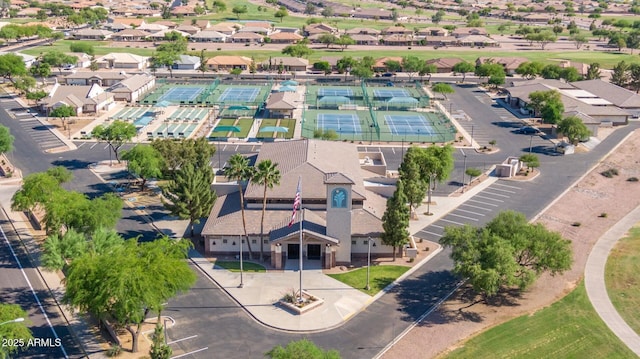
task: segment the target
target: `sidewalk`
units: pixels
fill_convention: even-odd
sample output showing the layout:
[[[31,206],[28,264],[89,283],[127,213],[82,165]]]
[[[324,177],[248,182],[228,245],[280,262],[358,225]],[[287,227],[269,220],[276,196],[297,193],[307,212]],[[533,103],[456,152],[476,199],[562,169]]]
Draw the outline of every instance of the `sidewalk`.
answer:
[[[585,269],[585,285],[588,296],[595,310],[612,332],[626,344],[629,349],[633,351],[636,355],[640,356],[640,337],[624,320],[617,311],[609,298],[605,282],[605,267],[609,254],[619,239],[623,238],[626,232],[633,227],[636,223],[640,222],[640,207],[637,207],[618,222],[599,238],[588,257]]]
[[[431,253],[385,289],[373,297],[324,275],[320,269],[303,270],[303,289],[325,301],[321,306],[302,315],[295,315],[275,305],[279,298],[297,288],[300,273],[296,270],[261,273],[244,273],[243,280],[244,288],[238,288],[241,274],[217,268],[197,251],[192,250],[190,254],[192,262],[218,285],[257,321],[266,326],[277,329],[294,332],[315,332],[329,330],[339,326],[363,310],[398,283],[418,269],[441,251],[441,247]],[[419,220],[411,220],[409,233],[414,234],[453,210],[469,198],[497,181],[497,177],[490,177],[457,197],[434,197],[430,210],[434,215],[430,216],[422,215],[426,210],[426,204],[418,208]],[[177,233],[184,233],[175,228],[163,228],[163,225],[171,225],[171,222],[155,223],[160,230],[171,230]]]

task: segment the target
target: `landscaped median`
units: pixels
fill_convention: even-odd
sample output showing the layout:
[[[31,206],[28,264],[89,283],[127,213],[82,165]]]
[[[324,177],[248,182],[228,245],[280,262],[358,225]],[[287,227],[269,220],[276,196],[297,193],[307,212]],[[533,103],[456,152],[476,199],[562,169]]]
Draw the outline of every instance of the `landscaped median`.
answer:
[[[611,252],[606,264],[605,281],[608,293],[612,303],[620,315],[624,320],[636,333],[640,333],[640,315],[638,308],[640,304],[640,289],[637,284],[637,274],[640,270],[640,227],[634,227],[630,231],[627,237],[620,240]]]
[[[335,274],[329,274],[327,275],[350,286],[372,296],[376,294],[412,268],[407,266],[383,265],[379,265],[370,267],[370,279],[369,283],[370,289],[366,291],[367,279],[367,268],[365,267],[349,271],[350,272]]]
[[[240,261],[230,261],[214,260],[214,265],[223,268],[232,272],[240,272]],[[243,261],[243,272],[262,273],[266,273],[266,268],[259,264],[251,262]]]

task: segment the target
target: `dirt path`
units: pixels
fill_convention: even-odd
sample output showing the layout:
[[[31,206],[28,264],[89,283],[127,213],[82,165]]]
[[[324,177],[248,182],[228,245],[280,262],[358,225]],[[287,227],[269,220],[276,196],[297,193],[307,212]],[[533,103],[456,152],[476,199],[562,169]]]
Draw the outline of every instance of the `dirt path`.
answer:
[[[546,275],[539,279],[533,287],[518,298],[513,298],[502,305],[493,306],[477,305],[463,311],[461,315],[458,309],[468,304],[460,300],[463,292],[457,293],[438,310],[428,317],[384,355],[383,358],[417,358],[432,358],[461,344],[463,340],[487,328],[504,322],[520,315],[533,312],[551,304],[571,291],[582,278],[587,257],[597,239],[612,226],[640,203],[640,182],[627,181],[632,177],[640,177],[640,163],[637,159],[638,145],[640,141],[640,131],[636,131],[619,147],[599,164],[596,168],[573,187],[542,215],[537,221],[550,229],[558,232],[573,242],[574,266],[570,271],[560,276],[553,277]],[[618,169],[619,175],[610,178],[603,177],[600,173],[612,168]]]

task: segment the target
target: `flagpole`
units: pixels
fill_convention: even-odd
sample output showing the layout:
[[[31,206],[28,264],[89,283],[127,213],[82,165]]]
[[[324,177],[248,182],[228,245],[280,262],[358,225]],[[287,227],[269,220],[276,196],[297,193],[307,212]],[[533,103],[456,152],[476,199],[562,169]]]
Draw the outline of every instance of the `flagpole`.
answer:
[[[300,287],[299,296],[299,302],[302,303],[303,301],[302,282],[303,260],[303,222],[302,201],[301,180],[301,176],[299,179],[300,203],[298,208],[299,220],[299,289]]]

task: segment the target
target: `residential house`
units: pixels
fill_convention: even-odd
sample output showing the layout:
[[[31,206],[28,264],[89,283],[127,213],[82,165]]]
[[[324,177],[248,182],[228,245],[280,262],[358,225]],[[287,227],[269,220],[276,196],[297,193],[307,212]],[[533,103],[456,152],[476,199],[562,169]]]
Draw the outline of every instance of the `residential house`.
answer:
[[[48,114],[55,108],[65,105],[73,107],[76,111],[76,115],[98,113],[104,110],[108,110],[112,108],[114,104],[114,95],[105,91],[100,85],[96,84],[88,86],[67,86],[56,83],[53,87],[48,96],[39,101],[40,110]]]
[[[166,29],[154,33],[149,36],[148,37],[149,40],[156,41],[162,41],[166,39],[166,34],[175,32],[186,38],[190,38],[191,34],[173,29]]]
[[[135,28],[139,27],[147,23],[143,19],[132,17],[127,17],[125,18],[112,18],[108,20],[109,23],[114,24],[120,24]]]
[[[413,30],[400,26],[392,26],[386,28],[382,30],[382,34],[387,35],[392,35],[396,34],[401,35],[413,35]]]
[[[16,13],[16,17],[19,18],[35,17],[40,9],[41,8],[33,7],[28,7],[26,8],[21,9]]]
[[[508,75],[512,75],[516,73],[516,70],[522,63],[530,61],[526,58],[520,57],[479,57],[476,61],[476,66],[489,62],[500,64],[504,67],[505,73]]]
[[[353,37],[353,35],[368,35],[377,36],[381,34],[381,31],[376,29],[370,28],[354,28],[347,30],[345,33]]]
[[[337,70],[337,64],[340,59],[342,59],[342,57],[336,56],[324,56],[320,58],[320,61],[323,61],[329,63],[329,66],[330,64],[332,70]]]
[[[262,21],[251,21],[243,23],[243,27],[252,27],[263,28],[272,29],[274,28],[274,24],[270,22]]]
[[[430,59],[426,61],[426,64],[431,65],[435,65],[436,69],[437,69],[437,73],[453,73],[453,67],[458,63],[463,62],[463,60],[458,58],[436,58],[434,59]]]
[[[190,34],[190,35],[194,35],[200,32],[201,30],[200,28],[192,25],[183,24],[175,28],[176,31],[178,31]]]
[[[154,23],[157,24],[165,26],[170,29],[175,29],[178,25],[177,23],[169,20],[161,20]]]
[[[131,29],[135,27],[133,26],[132,26],[120,23],[106,23],[101,26],[105,29],[108,29],[114,32],[118,32],[127,29]]]
[[[454,37],[458,38],[469,35],[481,35],[488,36],[488,34],[487,30],[483,28],[473,27],[463,27],[455,29],[451,33]]]
[[[269,95],[264,108],[268,111],[268,116],[271,118],[293,118],[293,111],[297,108],[296,101],[299,101],[300,99],[298,94],[293,92],[274,92]]]
[[[264,214],[264,241],[260,243],[261,214],[263,199],[263,187],[250,182],[244,191],[246,227],[252,251],[258,254],[263,247],[274,269],[283,269],[286,261],[298,258],[300,252],[299,241],[302,234],[304,261],[317,261],[316,267],[330,268],[339,265],[348,265],[357,258],[366,258],[368,252],[373,256],[390,255],[394,249],[381,243],[380,237],[383,232],[381,217],[385,211],[386,199],[365,187],[365,181],[378,175],[365,169],[361,163],[366,154],[357,152],[355,147],[347,143],[305,139],[283,142],[264,143],[255,161],[270,160],[277,164],[281,175],[280,184],[267,190],[267,208]],[[239,192],[233,192],[218,197],[202,231],[205,253],[219,255],[235,255],[238,251],[238,244],[242,244],[245,252],[249,250],[249,243],[245,246],[243,241],[238,242],[243,234],[242,214],[239,202]],[[300,180],[302,184],[304,200],[300,212],[290,225],[296,185]],[[368,239],[373,239],[377,245],[372,247]]]
[[[304,32],[305,36],[312,36],[318,34],[322,34],[327,33],[334,34],[338,33],[336,28],[326,24],[322,23],[316,23],[318,24],[313,24],[305,26],[304,28]]]
[[[90,66],[92,58],[93,57],[85,53],[77,53],[73,52],[71,53],[67,53],[67,55],[74,56],[78,59],[77,60],[75,64],[74,64],[76,68],[86,68]]]
[[[307,59],[291,57],[273,57],[268,60],[262,63],[261,66],[266,69],[278,69],[282,66],[282,70],[286,72],[299,71],[306,71],[309,66],[309,62]]]
[[[131,76],[123,72],[113,71],[99,71],[93,72],[80,71],[68,75],[63,78],[64,84],[69,85],[89,86],[94,84],[98,84],[102,87],[110,87]]]
[[[432,27],[428,28],[425,28],[419,29],[417,33],[416,34],[420,36],[427,36],[438,37],[449,36],[449,31],[443,28],[439,28]]]
[[[104,68],[111,69],[109,68],[120,69],[134,69],[141,70],[146,68],[149,62],[149,57],[141,56],[133,54],[127,53],[110,53],[95,60],[100,68]]]
[[[207,42],[222,43],[226,42],[229,35],[224,34],[217,31],[209,30],[205,30],[197,33],[191,36],[190,40],[194,42]]]
[[[246,57],[242,56],[229,56],[221,55],[219,56],[215,56],[207,60],[207,68],[214,71],[225,70],[231,70],[237,68],[244,70],[248,69],[252,62],[251,58]]]
[[[180,17],[191,16],[195,16],[197,15],[195,11],[195,6],[187,5],[183,5],[185,6],[179,6],[173,7],[170,11],[173,16]]]
[[[394,35],[389,35],[385,36],[382,38],[382,42],[384,45],[393,46],[411,46],[413,43],[413,35],[407,34],[392,34]]]
[[[482,35],[467,35],[459,37],[457,42],[459,46],[492,47],[500,47],[500,43],[486,36]]]
[[[270,27],[253,26],[249,26],[245,25],[245,26],[237,31],[237,33],[247,33],[249,32],[259,34],[265,36],[267,36],[271,34],[272,28]]]
[[[373,71],[378,72],[383,72],[388,71],[387,65],[385,63],[389,61],[397,61],[398,63],[402,63],[402,57],[384,57],[377,60],[376,61],[372,67]]]
[[[139,17],[147,18],[156,17],[161,17],[162,14],[160,10],[156,9],[157,10],[151,9],[135,9],[131,12],[132,16]]]
[[[148,37],[152,35],[151,33],[146,31],[135,29],[126,29],[112,35],[112,38],[116,41],[126,42],[137,41],[144,41]]]
[[[166,26],[155,23],[150,23],[148,24],[146,23],[136,28],[138,30],[142,30],[150,33],[154,33],[160,31],[166,30],[169,28]]]
[[[114,95],[114,101],[124,101],[132,103],[136,102],[155,87],[155,77],[149,74],[138,74],[121,81],[107,90]]]
[[[233,35],[238,29],[242,28],[242,25],[236,23],[228,22],[223,22],[216,24],[212,25],[209,29],[210,30],[216,31],[229,36]]]
[[[269,35],[269,36],[271,43],[288,44],[292,44],[297,43],[297,42],[302,40],[304,37],[300,35],[295,33],[285,32],[276,32]]]
[[[253,32],[238,32],[227,38],[233,43],[262,43],[264,38],[264,36]]]
[[[178,60],[172,65],[172,69],[181,70],[197,70],[200,66],[201,62],[200,57],[196,56],[184,55],[180,55]]]
[[[209,20],[203,19],[196,19],[194,24],[193,25],[201,29],[202,30],[206,30],[210,28],[211,26],[211,24]]]
[[[373,35],[363,34],[355,34],[349,36],[355,41],[356,45],[367,45],[371,46],[379,44],[379,40],[377,36]]]
[[[73,38],[77,40],[105,40],[110,39],[114,32],[108,30],[87,28],[85,29],[81,29],[76,31],[72,33]]]

